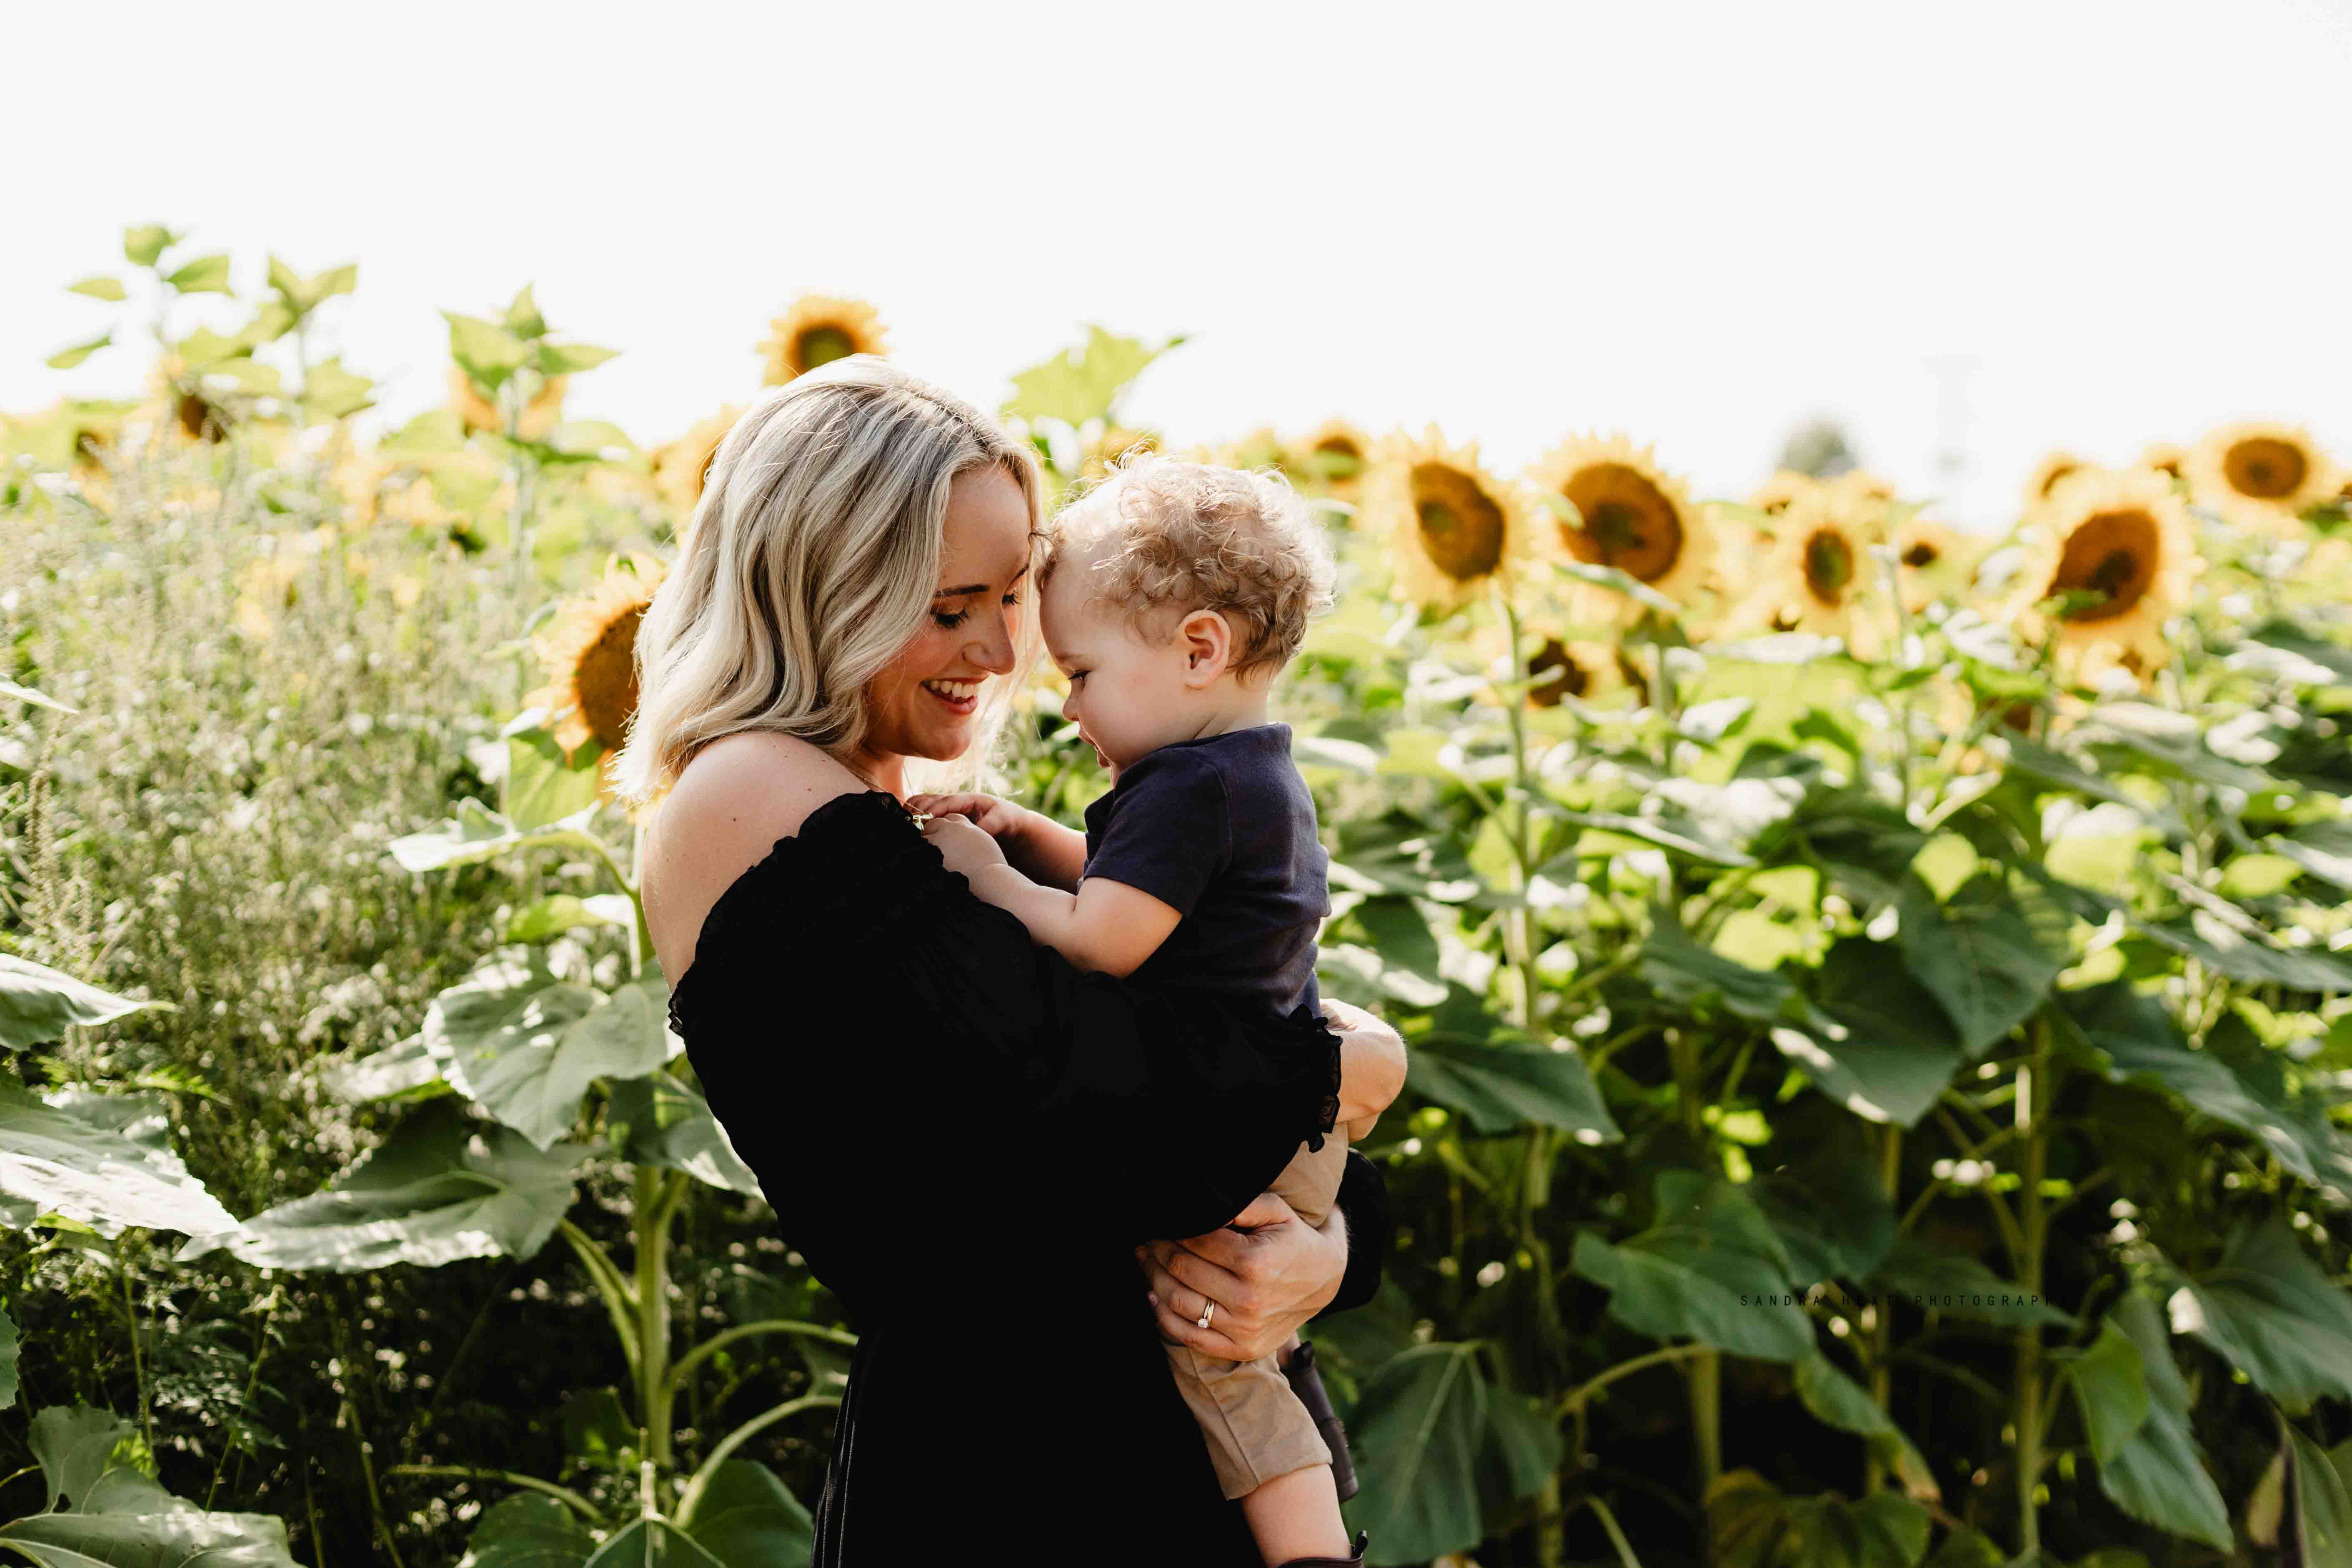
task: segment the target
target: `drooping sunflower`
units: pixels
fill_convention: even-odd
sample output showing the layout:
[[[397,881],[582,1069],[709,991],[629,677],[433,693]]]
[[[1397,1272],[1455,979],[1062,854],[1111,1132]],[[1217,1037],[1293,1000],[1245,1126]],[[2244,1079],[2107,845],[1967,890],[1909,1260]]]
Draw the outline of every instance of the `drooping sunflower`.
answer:
[[[2117,663],[2146,678],[2169,658],[2163,624],[2188,605],[2195,578],[2203,569],[2186,508],[2161,473],[2143,468],[2084,476],[2063,486],[2042,513],[2019,531],[2025,556],[2000,612],[2029,643],[2039,644],[2055,631],[2060,666],[2078,678]],[[2068,592],[2105,595],[2063,615],[2053,628],[2034,605]],[[2108,645],[2104,655],[2088,652],[2098,644]]]
[[[885,332],[877,310],[861,300],[806,293],[797,299],[786,311],[773,319],[760,349],[765,360],[764,385],[780,385],[833,361],[858,353],[885,354]]]
[[[2244,529],[2282,538],[2300,537],[2304,530],[2299,511],[2336,494],[2343,478],[2305,429],[2273,423],[2248,422],[2216,429],[2200,441],[2187,458],[2185,471],[2194,500]]]
[[[1344,419],[1330,418],[1298,440],[1295,451],[1304,472],[1320,482],[1332,496],[1352,500],[1360,493],[1363,474],[1371,458],[1374,444],[1361,429]]]
[[[1547,542],[1573,562],[1621,569],[1670,599],[1690,604],[1707,584],[1717,545],[1712,521],[1692,503],[1681,480],[1656,466],[1650,447],[1637,448],[1622,435],[1567,438],[1538,459],[1528,475],[1540,492],[1566,500],[1580,521],[1555,517]],[[1643,615],[1643,605],[1628,596],[1593,584],[1580,584],[1573,613],[1577,620],[1630,626]]]
[[[505,433],[505,420],[498,405],[482,396],[462,367],[452,363],[447,372],[450,405],[467,433]],[[524,440],[543,441],[560,422],[569,377],[561,374],[543,378],[540,388],[522,408],[516,433]]]
[[[1376,445],[1364,477],[1360,525],[1387,540],[1396,596],[1444,609],[1455,608],[1496,578],[1507,579],[1527,550],[1528,522],[1526,498],[1519,489],[1487,473],[1479,463],[1476,442],[1451,447],[1434,425],[1417,437],[1398,434]]]
[[[528,697],[526,704],[545,706],[551,736],[569,760],[581,746],[593,741],[604,752],[617,751],[625,741],[639,695],[635,647],[641,621],[667,572],[661,559],[640,552],[615,558],[597,585],[562,607],[534,638],[534,649],[541,662],[545,683]],[[600,795],[610,787],[600,776]]]
[[[1895,527],[1893,542],[1897,553],[1897,574],[1906,612],[1916,615],[1939,597],[1955,596],[1967,587],[1984,552],[1984,541],[1935,520],[1916,514]]]
[[[1717,635],[1758,635],[1779,630],[1841,637],[1858,658],[1875,658],[1894,631],[1894,614],[1881,565],[1868,552],[1886,540],[1886,508],[1854,487],[1841,489],[1823,484],[1791,503],[1781,518],[1778,534],[1750,591],[1725,616]]]
[[[2059,485],[2081,470],[2097,467],[2088,459],[2072,451],[2057,449],[2044,455],[2031,472],[2024,489],[2024,500],[2027,510],[2031,510],[2047,502]]]
[[[745,410],[741,405],[730,405],[690,426],[683,435],[656,449],[653,458],[655,484],[664,501],[683,517],[691,516],[703,493],[709,468],[718,449]]]

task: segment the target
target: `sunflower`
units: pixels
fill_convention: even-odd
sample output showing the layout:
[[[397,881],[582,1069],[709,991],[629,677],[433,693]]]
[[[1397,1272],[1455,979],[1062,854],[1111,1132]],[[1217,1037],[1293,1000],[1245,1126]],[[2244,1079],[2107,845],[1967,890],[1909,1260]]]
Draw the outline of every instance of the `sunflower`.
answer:
[[[1333,417],[1297,441],[1296,459],[1305,473],[1321,481],[1329,494],[1344,500],[1354,499],[1361,489],[1361,477],[1371,458],[1374,444],[1359,427],[1345,420]]]
[[[1647,691],[1640,671],[1616,644],[1605,640],[1571,638],[1558,635],[1540,634],[1542,641],[1527,654],[1525,675],[1530,685],[1523,700],[1536,709],[1558,708],[1566,700],[1591,703],[1623,690]],[[1490,623],[1479,626],[1471,635],[1470,644],[1491,674],[1499,680],[1508,676],[1510,666],[1509,633],[1503,626]],[[1498,689],[1488,689],[1484,699],[1500,706],[1506,699]]]
[[[760,351],[765,359],[764,385],[781,385],[835,360],[860,353],[885,354],[885,332],[876,308],[856,299],[808,294],[799,297],[784,313],[773,319]]]
[[[1872,471],[1857,468],[1847,469],[1822,482],[1833,489],[1881,504],[1891,503],[1897,499],[1897,490],[1893,482]]]
[[[1886,507],[1865,495],[1860,488],[1822,485],[1792,502],[1782,515],[1779,532],[1751,589],[1727,613],[1717,635],[1751,635],[1780,631],[1799,631],[1843,637],[1857,658],[1874,658],[1895,627],[1882,568],[1869,549],[1886,541]]]
[[[544,705],[553,739],[569,761],[579,747],[593,741],[604,752],[617,751],[625,741],[639,695],[635,647],[640,623],[667,574],[667,564],[650,554],[635,553],[615,559],[602,580],[583,595],[564,605],[533,640],[547,680],[526,700],[527,705]],[[609,787],[600,776],[600,795]]]
[[[1671,599],[1688,604],[1708,582],[1717,543],[1711,520],[1692,504],[1681,481],[1656,467],[1650,447],[1635,448],[1625,436],[1570,437],[1538,458],[1528,477],[1544,495],[1564,499],[1574,510],[1578,521],[1557,519],[1549,539],[1569,560],[1622,570]],[[1644,613],[1641,603],[1607,588],[1580,584],[1571,615],[1579,620],[1629,625]]]
[[[2061,449],[2049,452],[2037,463],[2029,477],[2024,490],[2026,505],[2030,511],[2049,500],[2057,486],[2081,470],[2097,467],[2088,459],[2070,451]]]
[[[2270,423],[2244,423],[2215,430],[2200,441],[2186,460],[2185,472],[2194,498],[2241,528],[2282,538],[2301,537],[2300,511],[2336,494],[2342,478],[2305,429]]]
[[[1362,521],[1368,530],[1386,536],[1397,597],[1447,609],[1458,606],[1490,581],[1508,578],[1525,552],[1528,526],[1526,498],[1517,488],[1489,475],[1478,462],[1476,442],[1452,448],[1433,425],[1416,438],[1399,434],[1377,444],[1363,479]]]
[[[1091,481],[1105,478],[1115,465],[1130,456],[1163,450],[1162,437],[1156,432],[1107,424],[1092,438],[1082,443],[1080,479]]]
[[[218,400],[205,394],[200,374],[193,374],[179,354],[164,354],[157,363],[151,376],[151,391],[170,425],[189,439],[217,443],[225,439],[233,423],[232,412]]]
[[[2063,614],[2054,627],[2061,667],[2080,678],[2117,663],[2144,677],[2169,659],[2163,623],[2187,606],[2194,579],[2202,568],[2189,515],[2166,478],[2155,470],[2144,468],[2080,477],[2063,487],[2044,511],[2020,531],[2026,554],[2002,611],[2027,642],[2041,643],[2053,630],[2036,603],[2068,592],[2104,595],[2105,598]],[[2089,649],[2103,643],[2108,651],[2094,656]]]
[[[1798,470],[1780,469],[1766,480],[1750,495],[1748,505],[1775,516],[1786,510],[1790,504],[1821,483],[1811,476]]]
[[[1288,476],[1292,471],[1295,458],[1272,426],[1265,425],[1210,448],[1204,461],[1214,465],[1251,470],[1273,468]]]
[[[742,405],[730,405],[715,415],[699,421],[677,438],[656,448],[653,455],[655,484],[664,500],[680,513],[690,517],[703,494],[708,471],[717,451],[744,411]]]
[[[1983,542],[1939,521],[1914,514],[1895,528],[1893,540],[1897,555],[1898,578],[1906,612],[1916,615],[1939,597],[1954,595],[1968,586],[1983,552]]]
[[[505,434],[505,418],[499,405],[482,396],[462,367],[452,363],[447,373],[450,405],[467,433]],[[551,433],[560,420],[569,378],[564,374],[544,377],[540,389],[525,405],[518,423],[517,436],[527,441],[542,441]]]
[[[2160,471],[2176,479],[2183,479],[2187,451],[2174,442],[2158,441],[2147,444],[2137,460],[2138,466]]]

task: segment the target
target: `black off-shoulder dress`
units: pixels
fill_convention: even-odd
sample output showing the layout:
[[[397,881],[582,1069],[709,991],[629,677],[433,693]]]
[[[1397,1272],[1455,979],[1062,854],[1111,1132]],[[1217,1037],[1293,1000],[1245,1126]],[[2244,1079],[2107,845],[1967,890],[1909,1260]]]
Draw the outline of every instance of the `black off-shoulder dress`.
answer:
[[[1017,917],[978,900],[890,795],[872,790],[826,801],[715,900],[670,1001],[670,1017],[735,1149],[758,1176],[785,1237],[844,1303],[859,1335],[817,1518],[816,1568],[879,1568],[982,1555],[1021,1562],[1255,1568],[1261,1563],[1237,1504],[1223,1500],[1202,1440],[1170,1378],[1133,1245],[1210,1232],[1247,1206],[1309,1135],[1330,1132],[1339,1079],[1339,1040],[1304,1009],[1284,1021],[1251,1017],[1209,997],[1082,972],[1031,940]],[[1376,1167],[1353,1152],[1339,1198],[1350,1236],[1349,1271],[1330,1311],[1370,1299],[1385,1249],[1388,1200]],[[1025,1353],[994,1348],[1007,1339],[1044,1344]]]

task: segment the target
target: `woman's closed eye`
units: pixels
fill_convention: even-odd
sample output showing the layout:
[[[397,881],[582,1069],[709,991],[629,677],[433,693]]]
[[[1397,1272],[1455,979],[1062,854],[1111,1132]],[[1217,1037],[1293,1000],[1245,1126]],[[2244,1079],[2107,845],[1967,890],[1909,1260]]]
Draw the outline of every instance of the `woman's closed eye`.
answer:
[[[955,629],[970,618],[971,612],[967,610],[950,612],[933,611],[934,621],[943,629]],[[1018,607],[1022,601],[1016,594],[1007,594],[1002,601],[1007,607]]]

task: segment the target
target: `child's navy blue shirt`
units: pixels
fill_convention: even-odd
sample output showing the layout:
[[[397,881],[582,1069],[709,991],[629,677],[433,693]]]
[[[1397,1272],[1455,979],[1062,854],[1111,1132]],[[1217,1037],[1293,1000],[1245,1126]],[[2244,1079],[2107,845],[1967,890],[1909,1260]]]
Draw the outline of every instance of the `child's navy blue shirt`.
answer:
[[[1122,882],[1159,899],[1186,917],[1134,973],[1139,977],[1197,985],[1265,1004],[1285,1016],[1302,1005],[1320,1011],[1314,973],[1317,931],[1329,910],[1327,853],[1318,840],[1313,799],[1291,759],[1291,731],[1287,724],[1271,723],[1160,747],[1124,769],[1114,787],[1086,808],[1087,877]]]

